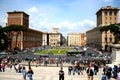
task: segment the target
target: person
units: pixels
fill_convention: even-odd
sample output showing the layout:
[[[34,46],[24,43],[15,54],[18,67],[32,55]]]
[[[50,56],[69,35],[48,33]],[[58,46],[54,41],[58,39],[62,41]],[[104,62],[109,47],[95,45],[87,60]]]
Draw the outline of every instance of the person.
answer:
[[[59,80],[64,80],[64,72],[62,66],[59,72]]]
[[[108,67],[108,69],[106,73],[106,80],[111,80],[112,75],[111,71],[112,73],[112,68],[110,67]]]
[[[120,80],[120,68],[118,68],[117,79],[115,80]]]
[[[36,61],[36,66],[37,68],[39,63],[37,59]]]
[[[18,72],[21,73],[22,65],[18,65]]]
[[[17,74],[18,72],[18,67],[19,67],[17,63],[14,64],[14,68],[16,72]]]
[[[33,75],[34,74],[32,69],[31,68],[30,66],[29,69],[27,73],[27,74],[29,78],[29,80],[33,80],[32,74]]]
[[[2,72],[5,72],[5,63],[2,63],[1,66]]]
[[[78,66],[77,69],[78,69],[77,72],[79,76],[81,71],[81,66]]]
[[[113,70],[113,78],[116,79],[117,77],[118,70],[118,66],[116,65],[114,65]]]
[[[26,77],[27,73],[25,67],[22,68],[23,79],[26,80]]]
[[[99,68],[97,64],[94,64],[94,73],[96,76],[99,70]]]
[[[101,79],[102,80],[106,80],[106,76],[103,72]]]
[[[68,75],[71,75],[72,67],[73,66],[69,66],[68,69]]]
[[[94,73],[90,66],[88,66],[88,68],[86,72],[88,77],[88,80],[93,80],[93,77]]]
[[[1,66],[1,62],[0,65],[0,72],[2,72]]]

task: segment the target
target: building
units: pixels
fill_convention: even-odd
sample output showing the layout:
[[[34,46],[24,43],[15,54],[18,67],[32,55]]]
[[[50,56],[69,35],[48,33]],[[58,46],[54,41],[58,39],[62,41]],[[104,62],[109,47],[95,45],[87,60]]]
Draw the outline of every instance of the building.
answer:
[[[81,46],[85,46],[86,44],[86,36],[83,32],[81,35]]]
[[[85,35],[80,33],[81,32],[74,32],[72,33],[68,33],[68,46],[85,46]]]
[[[43,42],[42,40],[42,46],[44,46],[44,47],[49,45],[49,33],[47,32],[43,32],[43,40],[42,38]]]
[[[17,44],[16,45],[16,41],[15,37],[16,35],[14,31],[14,35],[10,35],[12,36],[11,48],[8,49],[13,50],[14,50],[15,47],[19,48],[21,50],[28,48],[30,48],[42,46],[42,32],[40,31],[34,30],[29,28],[29,15],[24,12],[20,11],[15,11],[11,12],[7,12],[8,16],[7,21],[7,26],[14,24],[17,25],[21,25],[27,27],[28,30],[25,32],[21,32],[18,36]]]
[[[99,32],[100,28],[101,27],[96,27],[86,32],[86,45],[93,48],[98,48],[96,49],[101,50],[102,47],[101,42],[102,44],[102,35],[100,31]]]
[[[105,6],[107,7],[103,7],[99,10],[98,10],[96,14],[97,18],[97,27],[104,26],[104,25],[108,25],[118,23],[118,19],[119,15],[118,17],[119,13],[119,8],[114,8],[110,6]]]
[[[63,38],[63,35],[59,32],[59,28],[53,28],[53,32],[49,33],[49,46],[59,46],[63,45],[66,41],[64,40],[66,40],[64,36]]]
[[[96,14],[97,18],[97,27],[94,28],[86,32],[86,36],[87,40],[86,39],[86,44],[91,47],[96,48],[99,50],[111,51],[111,45],[113,44],[114,40],[114,35],[109,32],[111,31],[103,32],[101,34],[100,29],[100,27],[107,25],[114,24],[118,23],[119,11],[119,9],[118,8],[114,8],[110,6],[105,6],[107,7],[103,7],[99,10],[98,10]]]

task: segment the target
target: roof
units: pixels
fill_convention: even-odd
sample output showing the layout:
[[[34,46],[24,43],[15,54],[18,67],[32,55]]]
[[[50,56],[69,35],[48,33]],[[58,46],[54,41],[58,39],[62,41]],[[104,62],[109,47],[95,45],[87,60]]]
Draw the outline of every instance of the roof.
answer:
[[[28,16],[30,16],[28,14],[22,11],[14,11],[12,12],[6,12],[9,14],[18,13],[22,13]]]
[[[103,7],[95,13],[98,14],[100,11],[105,10],[115,10],[119,11],[120,9],[115,7],[109,6],[105,6],[107,7]]]

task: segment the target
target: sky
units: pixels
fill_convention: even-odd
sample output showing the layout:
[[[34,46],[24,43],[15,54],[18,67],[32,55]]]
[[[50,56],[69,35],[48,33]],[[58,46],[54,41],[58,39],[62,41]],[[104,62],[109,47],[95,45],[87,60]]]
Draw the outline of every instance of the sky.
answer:
[[[120,8],[120,0],[0,0],[0,25],[4,27],[6,25],[7,21],[7,12],[18,11],[23,11],[29,15],[29,27],[32,29],[38,30],[44,32],[52,32],[53,30],[53,28],[59,28],[59,32],[63,34],[62,35],[66,37],[69,34],[67,33],[76,32],[84,33],[87,31],[95,27],[96,27],[96,13],[99,9],[103,7],[110,6]],[[119,17],[119,21],[120,23],[120,19]],[[120,13],[119,14],[120,16]]]

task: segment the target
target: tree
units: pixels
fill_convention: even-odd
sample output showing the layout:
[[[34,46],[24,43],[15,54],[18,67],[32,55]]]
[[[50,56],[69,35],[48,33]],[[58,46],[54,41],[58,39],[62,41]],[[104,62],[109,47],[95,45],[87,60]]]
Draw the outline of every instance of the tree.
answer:
[[[115,37],[115,43],[120,43],[120,23],[118,24],[113,24],[105,26],[102,26],[100,29],[101,32],[105,31],[106,32],[110,30],[111,34],[112,32]]]
[[[8,39],[9,37],[10,47],[11,50],[11,47],[12,38],[15,34],[16,39],[15,48],[17,48],[18,37],[20,33],[21,34],[23,32],[27,31],[27,27],[20,25],[8,25],[10,26],[6,26],[4,29],[5,33],[6,32]]]
[[[6,50],[7,50],[9,45],[9,41],[7,35],[4,31],[4,29],[1,25],[0,28],[0,49],[1,51]]]

